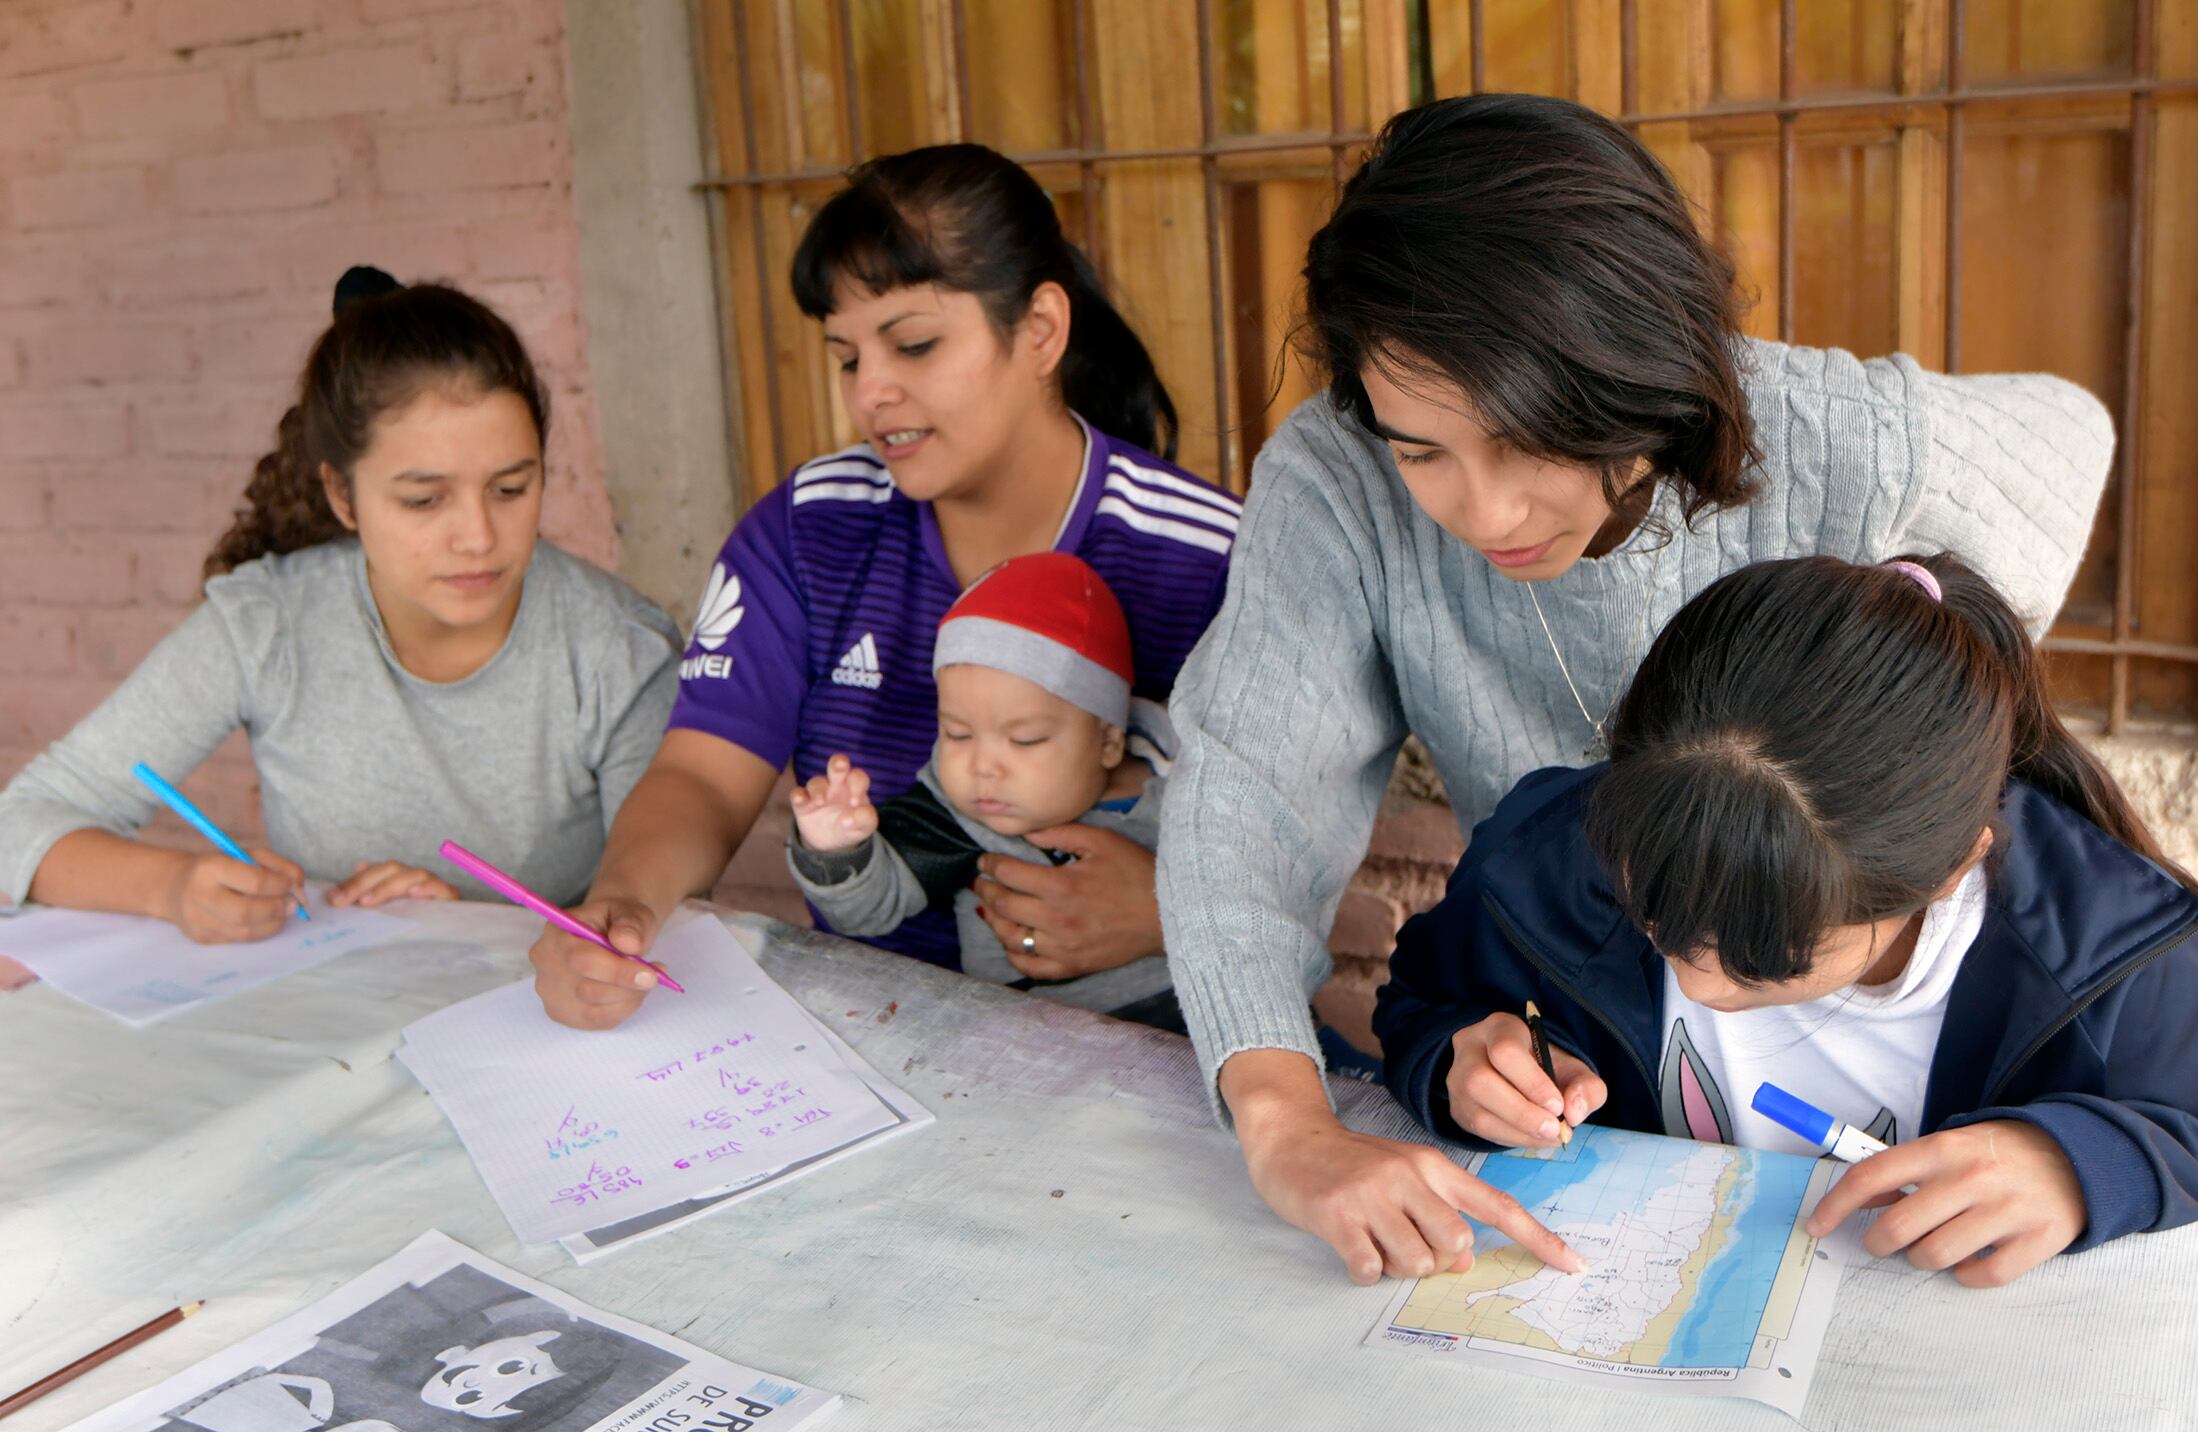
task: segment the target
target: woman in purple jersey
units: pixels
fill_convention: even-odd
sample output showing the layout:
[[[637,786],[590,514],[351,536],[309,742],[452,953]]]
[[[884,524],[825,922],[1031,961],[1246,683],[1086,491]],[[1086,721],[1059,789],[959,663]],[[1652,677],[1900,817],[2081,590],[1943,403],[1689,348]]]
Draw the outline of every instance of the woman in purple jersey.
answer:
[[[1086,258],[1064,236],[1049,197],[1023,169],[983,146],[952,144],[868,161],[815,216],[793,260],[793,287],[839,367],[842,402],[866,442],[804,464],[745,516],[719,554],[682,668],[681,695],[658,756],[620,812],[590,894],[572,913],[630,954],[646,953],[673,906],[715,884],[787,766],[805,780],[845,751],[887,797],[913,783],[938,729],[929,660],[937,622],[967,583],[1011,555],[1071,551],[1099,571],[1121,601],[1131,628],[1139,697],[1164,702],[1179,666],[1220,604],[1239,506],[1230,496],[1172,467],[1175,411],[1144,346],[1105,297]],[[1030,837],[1077,858],[1054,868],[986,855],[977,898],[1018,968],[1033,981],[1061,980],[1122,965],[1161,948],[1152,852],[1115,833],[1079,825]],[[531,951],[544,1008],[561,1023],[594,1029],[618,1024],[657,982],[653,973],[550,929]],[[949,965],[957,958],[950,910],[908,922],[886,946]]]

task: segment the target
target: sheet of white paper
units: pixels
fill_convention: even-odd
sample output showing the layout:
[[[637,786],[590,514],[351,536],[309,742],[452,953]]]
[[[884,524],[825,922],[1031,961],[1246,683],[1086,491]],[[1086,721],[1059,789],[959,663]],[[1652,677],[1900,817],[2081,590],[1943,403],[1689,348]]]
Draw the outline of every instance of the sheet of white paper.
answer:
[[[1808,1393],[1848,1247],[1847,1238],[1811,1239],[1803,1225],[1838,1167],[1829,1161],[1586,1125],[1560,1150],[1505,1149],[1473,1156],[1466,1168],[1514,1197],[1587,1260],[1585,1272],[1567,1275],[1546,1266],[1498,1232],[1476,1223],[1476,1259],[1468,1272],[1439,1274],[1400,1285],[1366,1342],[1608,1387],[1621,1385],[1669,1394],[1745,1396],[1798,1416]]]
[[[811,1025],[865,1081],[896,1121],[856,1141],[787,1166],[758,1173],[743,1182],[602,1227],[562,1238],[559,1243],[577,1263],[587,1264],[621,1248],[683,1226],[856,1153],[935,1123],[937,1119],[909,1094],[883,1079],[869,1062],[812,1014]],[[745,932],[732,932],[748,944]]]
[[[600,1311],[431,1231],[321,1300],[160,1384],[75,1424],[68,1432],[190,1432],[310,1432],[314,1429],[413,1429],[503,1425],[584,1432],[607,1427],[809,1428],[839,1409],[840,1396],[757,1371],[625,1318]]]
[[[407,1027],[398,1056],[439,1102],[521,1242],[547,1242],[688,1199],[851,1143],[898,1120],[817,1031],[805,1011],[764,973],[744,948],[715,919],[695,918],[663,935],[652,952],[687,992],[659,991],[615,1030],[579,1031],[553,1023],[528,980],[439,1011]]]
[[[152,918],[49,908],[31,908],[0,922],[0,952],[20,962],[61,993],[137,1027],[143,1027],[209,1001],[224,998],[358,949],[393,939],[413,922],[384,912],[329,907],[325,884],[311,883],[306,890],[310,922],[293,916],[278,934],[254,943],[207,945],[194,943],[168,922]]]

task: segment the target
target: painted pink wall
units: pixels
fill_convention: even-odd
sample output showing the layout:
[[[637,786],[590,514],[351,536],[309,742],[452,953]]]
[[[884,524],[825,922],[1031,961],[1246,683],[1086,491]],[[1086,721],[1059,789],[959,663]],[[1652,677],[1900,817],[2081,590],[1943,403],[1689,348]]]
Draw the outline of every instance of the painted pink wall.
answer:
[[[562,0],[8,0],[0,6],[0,781],[89,710],[198,599],[200,563],[271,438],[308,345],[327,320],[331,283],[352,262],[372,262],[403,278],[447,278],[494,305],[520,329],[554,393],[546,533],[578,555],[615,567],[618,551],[582,337]],[[187,787],[218,820],[257,833],[257,796],[242,739],[235,739]]]

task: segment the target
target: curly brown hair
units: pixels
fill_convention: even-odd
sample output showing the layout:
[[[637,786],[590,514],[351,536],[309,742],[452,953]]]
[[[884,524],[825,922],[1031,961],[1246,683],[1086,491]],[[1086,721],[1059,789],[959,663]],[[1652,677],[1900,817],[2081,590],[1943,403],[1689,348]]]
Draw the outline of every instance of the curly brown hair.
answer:
[[[300,379],[297,402],[278,421],[276,447],[259,459],[232,524],[207,555],[202,574],[210,579],[260,557],[296,551],[342,536],[347,530],[330,506],[320,474],[324,463],[349,486],[355,463],[371,443],[375,422],[431,386],[460,382],[483,394],[510,390],[527,404],[540,438],[548,439],[548,396],[520,339],[508,324],[485,305],[452,287],[429,283],[399,286],[377,271],[354,269],[339,286],[335,320],[315,343]],[[371,281],[363,286],[353,281],[364,273]]]

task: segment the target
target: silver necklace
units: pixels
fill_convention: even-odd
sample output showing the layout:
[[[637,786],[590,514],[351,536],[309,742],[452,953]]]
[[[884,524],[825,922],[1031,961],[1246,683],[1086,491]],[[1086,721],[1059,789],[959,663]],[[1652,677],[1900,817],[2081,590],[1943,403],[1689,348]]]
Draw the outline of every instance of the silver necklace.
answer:
[[[1580,712],[1592,729],[1592,739],[1583,751],[1583,759],[1591,764],[1608,758],[1610,749],[1606,733],[1606,723],[1614,712],[1634,668],[1653,602],[1664,545],[1659,545],[1654,557],[1636,629],[1626,651],[1626,660],[1618,690],[1613,696],[1603,718],[1599,720],[1589,711],[1540,605],[1534,582],[1525,583],[1529,596],[1553,656]]]

